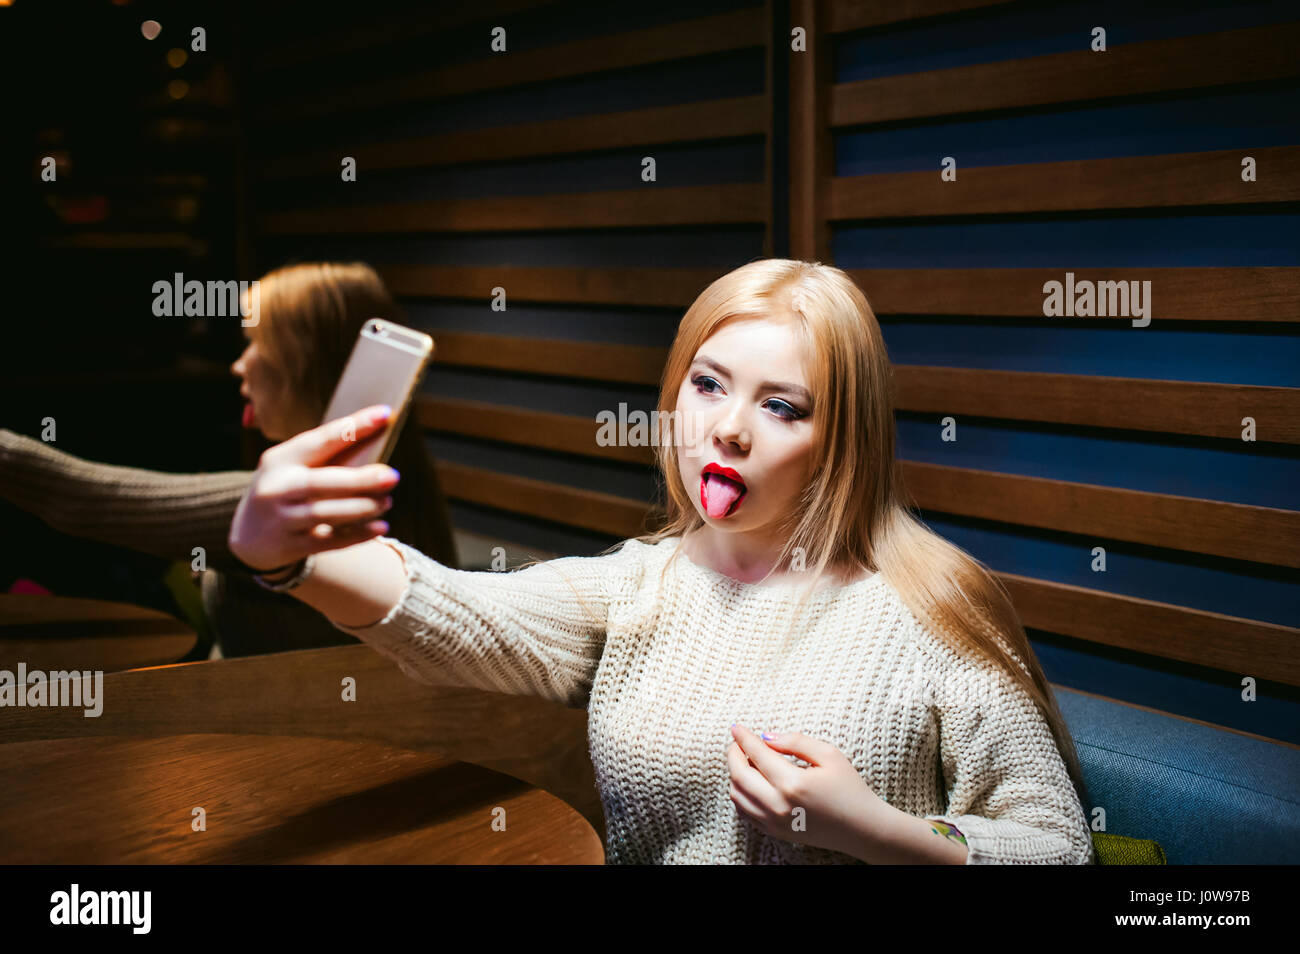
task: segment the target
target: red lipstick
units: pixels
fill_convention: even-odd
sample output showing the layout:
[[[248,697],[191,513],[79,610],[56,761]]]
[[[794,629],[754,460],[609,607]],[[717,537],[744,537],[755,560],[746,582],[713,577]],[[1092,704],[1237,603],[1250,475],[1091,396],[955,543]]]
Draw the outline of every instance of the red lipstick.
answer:
[[[711,462],[703,468],[702,473],[716,473],[726,477],[744,486],[744,481],[741,477],[738,472],[733,469]]]
[[[740,505],[747,494],[747,488],[743,479],[736,470],[714,463],[709,463],[702,469],[699,490],[701,505],[707,514],[715,520],[731,516]],[[710,483],[707,477],[712,473],[727,479]]]

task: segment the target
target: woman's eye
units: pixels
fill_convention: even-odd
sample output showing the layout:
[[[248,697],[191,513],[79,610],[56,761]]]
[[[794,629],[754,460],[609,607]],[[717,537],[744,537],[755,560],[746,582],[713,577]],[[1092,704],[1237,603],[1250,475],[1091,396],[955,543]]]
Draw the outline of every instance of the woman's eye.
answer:
[[[710,377],[701,375],[696,377],[691,382],[696,385],[697,389],[702,390],[702,382],[710,382],[716,385],[716,381]],[[702,393],[713,393],[710,389],[709,391],[705,391]]]
[[[803,413],[787,403],[776,399],[767,403],[774,405],[775,409],[779,410],[778,416],[785,420],[791,421],[796,420],[804,416]]]

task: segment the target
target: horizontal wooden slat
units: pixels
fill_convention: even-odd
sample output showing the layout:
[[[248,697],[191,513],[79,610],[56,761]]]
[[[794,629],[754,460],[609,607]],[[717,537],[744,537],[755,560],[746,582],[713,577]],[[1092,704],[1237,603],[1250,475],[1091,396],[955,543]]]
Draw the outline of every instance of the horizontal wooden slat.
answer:
[[[661,348],[455,332],[435,333],[434,364],[470,367],[658,386],[667,349]]]
[[[715,268],[662,268],[483,266],[376,265],[377,269],[391,292],[396,296],[487,299],[495,287],[505,287],[510,301],[523,301],[675,307],[689,306],[706,287],[720,276]]]
[[[937,158],[934,171],[881,174],[833,178],[826,181],[824,216],[836,220],[1137,208],[1186,207],[1300,201],[1300,146],[1231,149],[1207,152],[992,166],[962,166],[959,154],[955,181],[942,181]],[[1241,180],[1242,157],[1253,156],[1258,164],[1258,182]]]
[[[359,173],[417,167],[429,167],[584,152],[598,152],[644,145],[715,140],[764,134],[767,126],[763,96],[747,96],[613,113],[579,116],[543,122],[512,124],[395,141],[275,157],[256,170],[263,179],[274,180],[316,176],[334,180],[338,175],[341,158],[345,154],[355,159]]]
[[[1105,391],[1105,401],[1098,401],[1090,377],[911,366],[896,368],[899,389],[898,410],[952,414],[1206,436],[1239,439],[1240,425],[1234,426],[1249,410],[1260,424],[1260,441],[1300,444],[1300,416],[1292,410],[1300,398],[1300,389],[1264,388],[1184,382],[1153,382],[1134,379],[1098,378],[1097,388]],[[600,446],[596,440],[600,425],[592,418],[506,407],[478,402],[422,397],[421,425],[450,432],[592,456],[645,463],[652,461],[652,452],[645,448]],[[1256,390],[1262,395],[1253,402],[1248,395]]]
[[[901,461],[904,483],[922,509],[997,521],[1275,565],[1300,568],[1300,511],[1256,506],[918,462]]]
[[[1254,418],[1257,442],[1300,444],[1300,388],[959,368],[938,366],[894,365],[895,401],[898,411],[975,416],[1241,440],[1243,418]],[[668,350],[654,347],[447,332],[435,334],[437,364],[566,377],[591,378],[658,387]]]
[[[1012,0],[895,0],[889,3],[881,3],[877,0],[831,0],[826,6],[827,27],[826,32],[833,34],[981,8],[1007,5]]]
[[[876,316],[896,314],[1043,317],[1044,284],[1049,281],[1064,282],[1066,271],[1074,271],[1076,281],[1152,281],[1154,320],[1176,320],[1300,322],[1300,268],[1276,267],[1184,268],[1062,268],[979,269],[846,269],[866,294]],[[493,287],[504,286],[512,300],[687,307],[721,272],[712,268],[582,268],[556,267],[376,265],[389,288],[399,297],[488,298]],[[1085,321],[1089,318],[1055,319],[1051,321]]]
[[[996,573],[1006,586],[1024,626],[1102,644],[1300,686],[1300,629],[1007,573]]]
[[[645,533],[646,504],[607,493],[581,489],[525,477],[504,474],[480,468],[440,461],[437,470],[440,485],[448,498],[548,520],[574,527],[625,538]]]
[[[422,201],[304,209],[269,213],[260,218],[263,233],[275,234],[455,232],[662,227],[709,224],[765,223],[766,210],[764,191],[762,184],[735,183],[704,186],[674,187],[648,183],[641,188],[613,191]]]
[[[1245,416],[1255,419],[1258,441],[1300,444],[1300,388],[1272,387],[1211,383],[908,365],[895,365],[896,406],[899,410],[1046,422],[1095,427],[1129,429],[1240,440]]]
[[[426,429],[532,447],[640,464],[651,464],[652,455],[647,447],[603,445],[597,439],[601,425],[594,418],[509,407],[482,402],[421,395],[418,399],[416,413],[419,426]]]
[[[1054,322],[1076,322],[1094,320],[1086,317],[1048,318],[1043,315],[1044,285],[1050,280],[1064,283],[1067,270],[1074,273],[1074,281],[1151,281],[1153,324],[1165,320],[1300,322],[1300,267],[1162,268],[1078,268],[1065,264],[1058,268],[966,269],[849,269],[848,274],[860,285],[877,315],[901,314],[993,316],[1031,316]]]
[[[1293,54],[1300,41],[1300,21],[1213,33],[1112,46],[1102,53],[1091,49],[836,84],[830,91],[829,122],[834,127],[1062,103],[1279,79],[1300,75],[1300,58]],[[1089,41],[1086,26],[1079,30],[1081,47]]]
[[[596,36],[536,49],[491,54],[478,59],[427,72],[361,83],[341,89],[267,102],[260,111],[260,118],[268,121],[284,114],[299,120],[349,109],[369,109],[498,89],[727,52],[765,45],[765,20],[762,6],[626,32]],[[482,42],[487,53],[490,36],[485,30]]]

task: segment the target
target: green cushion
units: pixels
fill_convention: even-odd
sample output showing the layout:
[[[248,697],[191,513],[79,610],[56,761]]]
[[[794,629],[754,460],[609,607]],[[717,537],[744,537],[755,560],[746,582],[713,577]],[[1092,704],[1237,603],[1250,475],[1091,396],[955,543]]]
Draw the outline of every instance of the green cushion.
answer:
[[[205,612],[200,588],[193,578],[188,561],[174,561],[168,568],[164,575],[163,579],[174,600],[182,619],[195,630],[197,637],[195,650],[189,658],[206,658],[211,649],[214,637]]]
[[[1132,838],[1100,832],[1093,832],[1092,837],[1098,865],[1167,865],[1165,853],[1157,841]]]

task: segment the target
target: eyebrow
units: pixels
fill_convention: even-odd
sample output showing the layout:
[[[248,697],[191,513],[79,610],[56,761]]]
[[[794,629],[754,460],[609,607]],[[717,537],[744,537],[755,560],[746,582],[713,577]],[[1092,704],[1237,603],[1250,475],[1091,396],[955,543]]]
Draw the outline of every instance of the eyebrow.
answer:
[[[764,381],[760,384],[760,388],[786,391],[799,396],[808,404],[812,404],[812,397],[808,390],[798,385],[785,382]],[[702,364],[726,376],[731,377],[731,372],[715,360],[701,354],[696,358],[694,363]]]

